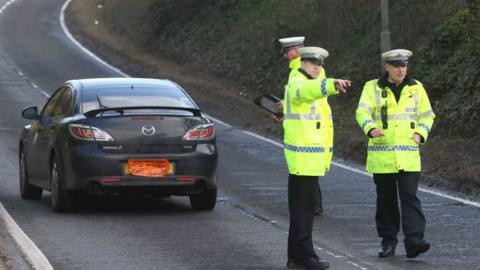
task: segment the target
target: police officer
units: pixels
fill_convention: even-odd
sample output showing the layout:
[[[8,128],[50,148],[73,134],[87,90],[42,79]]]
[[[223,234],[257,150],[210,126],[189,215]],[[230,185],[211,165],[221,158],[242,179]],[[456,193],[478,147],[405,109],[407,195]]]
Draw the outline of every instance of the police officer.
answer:
[[[288,255],[287,268],[324,269],[329,267],[328,262],[320,259],[314,251],[312,239],[312,232],[316,192],[315,191],[319,176],[324,176],[330,161],[327,157],[327,134],[331,128],[327,123],[328,118],[324,114],[325,110],[321,107],[324,103],[314,102],[339,92],[345,92],[352,82],[345,80],[319,78],[324,60],[328,55],[327,51],[318,47],[304,47],[299,49],[301,60],[301,69],[294,70],[285,90],[283,110],[284,116],[283,126],[284,130],[284,152],[289,171],[288,194],[290,217],[290,223],[288,241]]]
[[[435,117],[426,92],[421,82],[413,79],[407,73],[407,64],[412,52],[402,49],[398,49],[383,53],[382,57],[385,62],[385,73],[381,78],[369,81],[365,84],[356,113],[356,118],[358,123],[369,138],[368,146],[367,171],[373,173],[377,194],[377,208],[375,217],[378,235],[382,239],[379,257],[385,257],[394,256],[401,219],[402,229],[405,236],[404,244],[408,258],[413,258],[429,250],[430,244],[424,239],[425,227],[425,220],[420,201],[417,195],[421,169],[419,147],[426,142]],[[400,198],[401,212],[398,206],[397,197]]]
[[[281,46],[281,51],[282,57],[288,61],[290,70],[289,76],[289,80],[291,79],[296,70],[298,70],[301,66],[300,56],[299,49],[304,46],[305,37],[301,36],[296,37],[290,37],[278,39]],[[323,213],[323,208],[322,195],[320,186],[319,182],[316,187],[316,191],[318,194],[316,201],[315,208],[315,215],[319,215]],[[324,98],[313,102],[319,102],[321,107],[325,110],[328,115],[329,125],[333,127],[333,122],[329,120],[331,120],[331,112],[330,107],[328,103],[327,98]],[[331,160],[333,152],[333,128],[332,128],[327,140],[329,144],[328,148],[329,150],[327,153],[327,158]],[[326,78],[325,70],[322,65],[320,73],[319,78]],[[281,121],[275,116],[273,116],[275,121]],[[327,167],[327,172],[329,169]]]

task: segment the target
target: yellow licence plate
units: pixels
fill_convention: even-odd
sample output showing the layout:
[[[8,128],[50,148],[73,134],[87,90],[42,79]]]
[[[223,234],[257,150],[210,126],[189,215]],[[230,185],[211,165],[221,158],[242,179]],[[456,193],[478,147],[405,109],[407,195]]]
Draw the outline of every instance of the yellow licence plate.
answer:
[[[125,170],[126,174],[137,176],[154,177],[162,177],[168,174],[173,174],[173,163],[172,163],[165,159],[144,159],[140,160],[135,159],[131,160],[128,160],[127,165],[126,163]]]

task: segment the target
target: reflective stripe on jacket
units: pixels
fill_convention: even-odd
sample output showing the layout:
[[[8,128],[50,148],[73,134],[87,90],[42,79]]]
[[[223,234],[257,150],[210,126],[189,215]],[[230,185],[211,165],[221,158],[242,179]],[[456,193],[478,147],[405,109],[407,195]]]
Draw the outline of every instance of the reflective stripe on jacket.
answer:
[[[285,90],[284,103],[283,109],[284,117],[283,125],[284,129],[284,142],[285,146],[284,150],[289,172],[296,175],[323,176],[330,166],[332,142],[333,138],[333,127],[331,119],[331,111],[326,100],[327,96],[338,93],[334,86],[334,79],[316,78],[318,79],[309,79],[303,73],[298,70],[292,70],[293,73]]]
[[[329,171],[331,165],[331,161],[333,156],[333,138],[334,134],[332,114],[331,109],[328,102],[328,97],[318,99],[313,102],[319,103],[315,105],[321,112],[325,121],[325,126],[329,128],[326,133],[326,142],[325,149],[328,149],[325,154],[326,158],[326,162],[325,163],[326,167],[326,171]],[[301,67],[301,62],[300,57],[290,60],[289,66],[291,70],[289,74],[289,81],[293,76]],[[321,79],[326,78],[326,71],[322,66],[319,77],[316,79]],[[286,88],[288,84],[284,86]]]
[[[356,112],[356,120],[367,136],[369,131],[375,128],[379,128],[383,132],[385,136],[376,138],[370,138],[368,144],[367,171],[373,173],[394,173],[401,170],[406,171],[421,171],[421,163],[419,150],[419,146],[411,139],[414,133],[420,134],[423,138],[423,143],[427,140],[435,115],[431,107],[429,99],[423,85],[418,81],[412,80],[403,87],[398,103],[395,98],[394,94],[390,88],[386,87],[386,97],[382,97],[382,88],[378,87],[379,79],[368,81],[365,85]],[[388,127],[384,130],[382,121],[381,110],[382,106],[386,106],[387,110],[387,118]]]

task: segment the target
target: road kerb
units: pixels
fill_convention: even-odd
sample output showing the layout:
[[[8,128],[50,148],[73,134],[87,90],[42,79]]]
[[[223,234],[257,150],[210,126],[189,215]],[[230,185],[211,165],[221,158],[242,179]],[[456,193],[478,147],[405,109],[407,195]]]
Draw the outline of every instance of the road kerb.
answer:
[[[48,260],[39,248],[35,244],[23,231],[19,226],[8,213],[4,207],[0,202],[0,218],[3,222],[6,228],[7,232],[11,235],[24,258],[33,270],[53,270],[53,268]]]

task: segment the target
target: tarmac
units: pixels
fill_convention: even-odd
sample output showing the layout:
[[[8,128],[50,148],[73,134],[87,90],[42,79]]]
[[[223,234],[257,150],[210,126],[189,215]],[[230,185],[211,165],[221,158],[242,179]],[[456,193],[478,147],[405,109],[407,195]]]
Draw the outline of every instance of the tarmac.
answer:
[[[25,269],[36,269],[38,268],[33,268],[30,262],[31,261],[28,248],[27,246],[24,246],[13,237],[19,236],[27,236],[22,232],[18,235],[17,235],[19,228],[15,222],[12,223],[13,220],[0,202],[0,270]]]
[[[0,270],[14,270],[33,269],[46,270],[53,269],[45,256],[35,244],[23,231],[9,214],[0,201]],[[0,91],[0,95],[5,91],[16,91],[21,89],[25,91],[39,91],[24,77],[22,73],[17,70],[9,61],[0,54],[0,80],[9,79],[7,80],[16,82],[10,86],[3,85]]]

